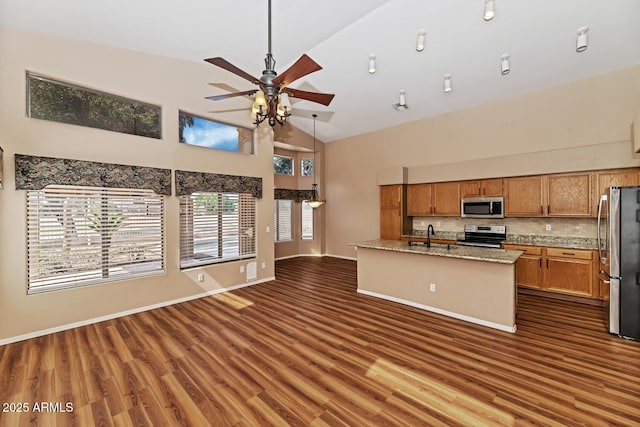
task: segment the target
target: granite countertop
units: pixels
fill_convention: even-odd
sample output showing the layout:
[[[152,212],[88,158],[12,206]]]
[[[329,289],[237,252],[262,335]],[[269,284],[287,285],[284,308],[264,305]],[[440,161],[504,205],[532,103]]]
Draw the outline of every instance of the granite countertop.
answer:
[[[591,250],[598,250],[596,238],[563,236],[543,235],[532,235],[508,234],[505,243],[509,244],[552,247]],[[464,232],[438,231],[436,230],[436,234],[431,236],[432,239],[453,240],[459,240],[464,239]],[[426,231],[422,230],[412,230],[412,235],[402,235],[403,238],[417,237],[418,238],[426,238]]]
[[[414,245],[410,246],[407,242],[396,240],[370,240],[351,244],[357,247],[382,250],[427,255],[438,256],[480,261],[508,264],[513,264],[525,252],[516,250],[493,249],[452,245],[432,244],[431,248],[421,245]]]

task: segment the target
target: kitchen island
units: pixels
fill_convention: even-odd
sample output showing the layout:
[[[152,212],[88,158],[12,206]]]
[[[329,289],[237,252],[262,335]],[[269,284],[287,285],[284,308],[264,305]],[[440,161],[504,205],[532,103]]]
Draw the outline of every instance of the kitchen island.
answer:
[[[358,292],[404,304],[504,331],[515,332],[516,302],[515,264],[522,251],[435,244],[429,247],[393,240],[371,240],[353,244],[357,247]]]

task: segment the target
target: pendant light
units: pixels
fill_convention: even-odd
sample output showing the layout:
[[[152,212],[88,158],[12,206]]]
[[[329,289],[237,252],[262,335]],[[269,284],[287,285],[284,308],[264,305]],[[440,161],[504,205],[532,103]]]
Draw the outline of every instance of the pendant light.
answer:
[[[316,159],[316,141],[315,130],[317,114],[312,114],[313,120],[313,154],[313,173],[314,181],[312,185],[312,198],[305,201],[308,205],[315,209],[321,206],[325,203],[325,200],[320,199],[319,192],[317,191],[316,174],[317,170]]]

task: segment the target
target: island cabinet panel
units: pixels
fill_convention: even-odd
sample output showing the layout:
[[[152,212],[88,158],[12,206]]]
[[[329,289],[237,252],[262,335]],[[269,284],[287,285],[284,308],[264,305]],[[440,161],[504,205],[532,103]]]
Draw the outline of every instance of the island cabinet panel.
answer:
[[[543,248],[534,246],[525,246],[508,244],[504,244],[503,249],[514,250],[521,250],[525,252],[518,260],[516,264],[516,282],[518,286],[536,289],[543,289],[543,279],[542,258]]]
[[[594,296],[593,283],[593,255],[592,251],[586,250],[577,250],[554,248],[547,248],[546,273],[546,288],[551,291],[573,295],[592,297]]]
[[[547,178],[547,205],[546,212],[548,216],[558,216],[587,217],[593,215],[592,192],[592,172],[585,173],[549,175]]]
[[[526,177],[517,177],[504,179],[505,210],[505,216],[512,217],[535,217],[544,216],[545,196],[545,176],[528,176]]]
[[[406,186],[400,184],[396,185],[388,185],[380,186],[380,238],[385,239],[400,240],[403,234],[409,234],[411,230],[411,222],[406,213]]]
[[[610,170],[596,172],[596,186],[595,197],[593,201],[594,209],[594,216],[597,216],[598,204],[602,195],[609,195],[609,188],[613,186],[635,186],[640,184],[640,174],[637,168],[632,169]],[[607,213],[605,209],[602,216],[606,216]]]
[[[409,184],[407,190],[407,195],[408,203],[407,208],[409,216],[428,216],[432,214],[432,184]]]
[[[497,197],[503,195],[503,178],[497,178],[493,179],[462,181],[462,192],[461,197]]]

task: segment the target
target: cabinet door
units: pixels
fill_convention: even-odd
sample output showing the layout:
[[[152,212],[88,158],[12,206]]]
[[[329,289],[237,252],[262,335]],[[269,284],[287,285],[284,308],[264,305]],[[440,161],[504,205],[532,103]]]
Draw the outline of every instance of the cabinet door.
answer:
[[[544,176],[531,176],[529,177],[524,177],[508,178],[504,179],[505,203],[505,216],[516,216],[535,217],[544,216],[544,188],[543,184],[544,180]]]
[[[516,285],[524,287],[538,289],[543,289],[542,249],[542,247],[524,246],[504,244],[502,248],[506,249],[521,250],[525,252],[518,260],[516,263]]]
[[[596,186],[595,199],[593,200],[594,206],[594,216],[597,216],[597,209],[600,199],[600,195],[609,195],[609,187],[616,186],[635,186],[640,184],[638,169],[625,169],[621,170],[600,171],[596,173]],[[605,210],[602,215],[606,216],[607,212]]]
[[[495,179],[487,179],[482,181],[482,197],[495,197],[503,195],[503,178],[497,178]]]
[[[548,198],[547,209],[548,216],[569,216],[573,217],[586,216],[592,216],[593,213],[591,192],[592,188],[592,174],[589,172],[577,174],[565,174],[549,175],[547,179]]]
[[[433,215],[440,216],[461,216],[460,195],[460,182],[446,182],[444,183],[433,183]]]
[[[401,210],[398,208],[394,208],[390,209],[380,209],[380,239],[400,240],[402,236],[403,224],[403,220]]]
[[[400,208],[401,203],[402,191],[402,185],[385,185],[380,187],[380,209],[389,209]]]
[[[432,188],[431,184],[410,184],[407,189],[407,212],[409,216],[427,216],[431,215],[432,209],[431,201],[432,199]]]
[[[551,291],[567,294],[589,297],[593,297],[593,268],[592,251],[551,248],[547,248],[547,258],[546,265],[547,271],[545,288]]]
[[[480,180],[473,180],[469,181],[462,181],[462,197],[480,197],[482,194],[482,185]]]

